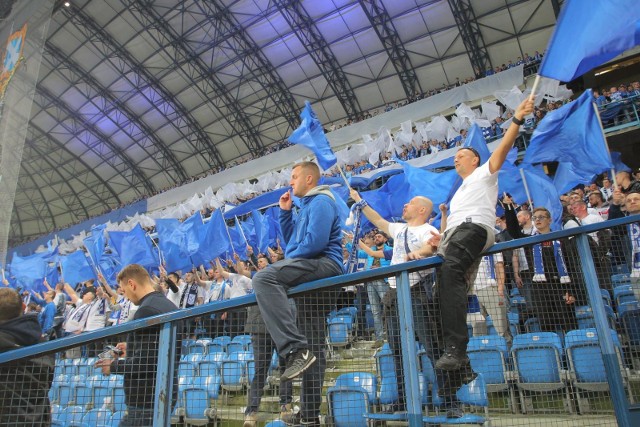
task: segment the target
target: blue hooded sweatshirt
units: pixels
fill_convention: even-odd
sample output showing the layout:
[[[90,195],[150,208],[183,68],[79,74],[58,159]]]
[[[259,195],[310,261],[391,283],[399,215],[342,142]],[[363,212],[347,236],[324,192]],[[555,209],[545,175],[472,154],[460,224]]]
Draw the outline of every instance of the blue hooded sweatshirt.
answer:
[[[334,261],[338,266],[342,266],[342,261],[341,230],[337,207],[333,196],[327,184],[313,187],[306,195],[300,199],[300,209],[294,222],[292,210],[280,210],[280,226],[286,243],[285,258],[299,258],[312,259],[320,257],[327,257]]]

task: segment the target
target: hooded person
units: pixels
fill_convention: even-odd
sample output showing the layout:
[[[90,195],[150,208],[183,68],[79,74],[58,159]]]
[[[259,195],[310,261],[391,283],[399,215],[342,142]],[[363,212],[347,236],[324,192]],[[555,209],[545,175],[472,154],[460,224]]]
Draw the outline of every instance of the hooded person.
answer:
[[[53,380],[54,362],[53,358],[48,355],[27,359],[22,358],[0,365],[0,425],[24,426],[49,426],[51,421],[51,412],[48,394]],[[30,346],[45,340],[42,336],[42,331],[37,316],[23,314],[23,305],[21,297],[15,290],[3,287],[0,291],[0,352],[4,352]]]

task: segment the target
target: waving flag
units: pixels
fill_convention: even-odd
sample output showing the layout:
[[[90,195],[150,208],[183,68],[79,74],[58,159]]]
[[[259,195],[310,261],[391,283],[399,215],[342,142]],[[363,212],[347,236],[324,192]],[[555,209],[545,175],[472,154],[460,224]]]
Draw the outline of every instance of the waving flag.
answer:
[[[480,161],[479,165],[481,165],[488,161],[491,155],[488,147],[486,141],[483,136],[482,131],[478,125],[474,123],[469,130],[465,141],[462,147],[468,147],[472,148],[476,150],[480,156]]]
[[[547,114],[537,127],[533,134],[523,160],[523,164],[531,164],[556,161],[561,162],[570,162],[577,168],[587,172],[600,173],[609,169],[613,166],[593,103],[593,96],[591,90],[587,90],[576,100],[562,107]]]
[[[628,49],[640,44],[640,11],[637,0],[617,0],[593,1],[567,0],[563,7],[540,68],[539,75],[567,82],[608,61]],[[603,27],[603,22],[612,24]]]
[[[63,257],[62,256],[60,261],[62,268],[63,277],[66,283],[69,283],[73,288],[78,283],[96,278],[93,269],[82,249]]]
[[[553,182],[558,194],[563,194],[574,188],[579,184],[585,184],[593,182],[597,174],[592,172],[586,171],[576,167],[574,164],[567,162],[559,162],[556,172],[554,176]]]
[[[188,256],[185,256],[184,248],[185,244],[184,233],[181,227],[180,221],[176,219],[156,219],[156,228],[158,239],[158,245],[162,253],[162,257],[167,271],[173,271],[191,269],[192,263]]]
[[[550,178],[541,171],[532,167],[524,167],[522,168],[534,207],[543,207],[549,210],[551,214],[552,222],[551,227],[552,231],[557,231],[562,229],[562,205],[559,199],[559,195]]]
[[[133,229],[128,232],[113,231],[109,233],[111,243],[112,247],[116,250],[119,255],[123,266],[136,263],[149,268],[157,266],[158,262],[149,238],[138,223]]]
[[[269,245],[269,218],[261,214],[258,210],[254,210],[251,215],[252,215],[256,239],[256,245],[259,253],[267,254]]]
[[[302,121],[301,125],[295,130],[289,138],[289,141],[294,144],[299,144],[304,146],[311,150],[315,155],[319,165],[325,170],[327,170],[337,163],[337,158],[331,149],[328,141],[326,137],[322,126],[312,109],[310,103],[306,100],[305,106],[300,116]]]
[[[226,231],[226,225],[223,218],[221,210],[217,209],[213,213],[210,219],[203,228],[200,239],[199,249],[196,255],[204,262],[210,261],[226,253],[230,248],[229,238]]]
[[[91,265],[95,267],[99,263],[102,256],[104,252],[105,248],[104,230],[106,229],[106,224],[102,224],[91,228],[91,235],[84,239],[84,245],[88,252]]]
[[[16,279],[17,283],[21,285],[28,290],[37,290],[42,286],[43,280],[46,276],[49,262],[55,262],[57,255],[57,247],[51,251],[47,251],[33,254],[25,257],[21,257],[15,252],[11,264],[11,273]]]

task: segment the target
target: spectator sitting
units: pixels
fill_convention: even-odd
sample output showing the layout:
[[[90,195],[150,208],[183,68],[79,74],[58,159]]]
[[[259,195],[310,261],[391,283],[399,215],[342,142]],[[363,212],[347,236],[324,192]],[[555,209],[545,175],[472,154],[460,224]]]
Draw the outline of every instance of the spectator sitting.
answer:
[[[48,426],[51,421],[51,410],[48,395],[53,379],[53,368],[54,362],[52,356],[40,356],[29,359],[22,358],[0,365],[0,425],[7,426]],[[15,290],[3,287],[0,291],[0,352],[9,351],[36,344],[43,341],[43,333],[36,317],[31,315],[23,315],[23,307],[21,297]]]

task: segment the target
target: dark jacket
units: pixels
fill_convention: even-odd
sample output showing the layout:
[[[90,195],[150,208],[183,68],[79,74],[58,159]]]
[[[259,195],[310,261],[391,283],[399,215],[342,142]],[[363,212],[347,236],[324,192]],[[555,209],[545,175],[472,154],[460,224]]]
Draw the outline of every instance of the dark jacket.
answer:
[[[51,421],[51,412],[48,394],[53,380],[54,360],[52,356],[43,356],[30,359],[21,359],[0,365],[0,426],[49,426]],[[0,324],[0,353],[39,343],[41,340],[42,330],[35,315],[23,315]]]
[[[114,362],[111,369],[111,373],[118,374],[124,374],[125,402],[129,407],[153,409],[156,378],[158,360],[159,338],[160,326],[154,326],[128,334],[127,345],[126,357]],[[132,319],[135,320],[171,312],[177,310],[176,306],[160,292],[152,292],[141,299],[138,309]],[[179,351],[176,351],[176,360],[179,360]],[[180,349],[180,342],[178,342],[176,349]],[[177,385],[177,378],[174,378],[174,385]]]

